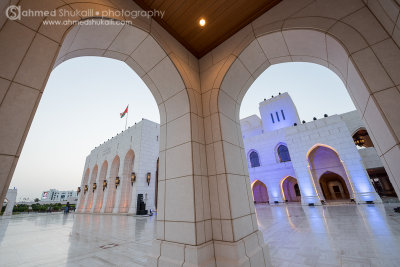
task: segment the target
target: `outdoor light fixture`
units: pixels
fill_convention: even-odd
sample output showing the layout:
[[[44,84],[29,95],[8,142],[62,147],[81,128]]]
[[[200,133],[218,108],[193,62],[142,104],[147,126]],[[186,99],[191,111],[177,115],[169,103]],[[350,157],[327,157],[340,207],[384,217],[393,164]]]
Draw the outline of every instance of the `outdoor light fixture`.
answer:
[[[84,195],[88,190],[88,185],[85,185],[84,188]]]
[[[93,193],[97,188],[97,184],[95,183],[93,183]]]
[[[104,192],[105,188],[107,188],[107,180],[104,180],[103,183],[103,190]]]
[[[116,190],[117,188],[120,183],[120,179],[118,175],[115,179],[115,182]]]
[[[77,194],[78,196],[81,191],[81,188],[79,186],[77,189]]]
[[[357,136],[354,141],[354,143],[358,146],[363,146],[365,144],[365,140],[363,139],[359,136]]]
[[[133,184],[136,180],[136,176],[135,172],[132,172],[131,175],[131,184],[133,187]]]
[[[204,18],[200,18],[199,23],[200,26],[203,27],[206,25],[206,20]]]
[[[147,174],[147,181],[149,187],[151,177],[151,173],[149,171]]]

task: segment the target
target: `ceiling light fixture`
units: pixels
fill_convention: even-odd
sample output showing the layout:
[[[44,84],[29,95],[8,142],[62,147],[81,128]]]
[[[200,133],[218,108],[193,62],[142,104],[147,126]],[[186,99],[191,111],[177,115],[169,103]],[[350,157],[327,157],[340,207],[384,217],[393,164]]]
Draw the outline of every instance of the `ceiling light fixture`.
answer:
[[[200,26],[203,27],[206,25],[206,20],[204,18],[200,18],[199,23]]]

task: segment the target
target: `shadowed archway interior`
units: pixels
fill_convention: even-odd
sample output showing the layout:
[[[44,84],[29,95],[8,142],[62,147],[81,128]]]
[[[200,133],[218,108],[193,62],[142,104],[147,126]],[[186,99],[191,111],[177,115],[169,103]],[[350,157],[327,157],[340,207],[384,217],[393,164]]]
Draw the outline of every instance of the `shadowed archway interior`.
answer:
[[[343,178],[339,175],[333,172],[328,171],[321,175],[319,179],[319,183],[324,197],[326,201],[333,200],[349,200],[350,196],[349,191]]]

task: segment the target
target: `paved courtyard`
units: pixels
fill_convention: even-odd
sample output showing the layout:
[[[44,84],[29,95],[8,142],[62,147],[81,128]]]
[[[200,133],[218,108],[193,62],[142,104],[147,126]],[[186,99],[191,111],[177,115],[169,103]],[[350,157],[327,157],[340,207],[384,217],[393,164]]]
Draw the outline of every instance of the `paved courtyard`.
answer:
[[[312,207],[296,205],[281,205],[275,206],[257,205],[257,211],[259,226],[270,249],[272,264],[278,266],[400,266],[400,215],[393,212],[394,203],[384,205],[345,205],[318,207]],[[0,266],[145,266],[146,254],[151,248],[151,243],[155,235],[155,217],[140,218],[127,216],[72,214],[67,215],[59,214],[15,215],[10,219],[4,217],[0,219]]]

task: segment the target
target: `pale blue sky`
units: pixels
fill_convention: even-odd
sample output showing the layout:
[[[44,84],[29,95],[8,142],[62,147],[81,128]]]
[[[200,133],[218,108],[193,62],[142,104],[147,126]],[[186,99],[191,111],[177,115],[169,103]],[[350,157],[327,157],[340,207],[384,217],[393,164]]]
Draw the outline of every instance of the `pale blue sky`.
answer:
[[[125,125],[125,119],[121,119],[119,115],[129,103],[129,113],[128,126],[145,118],[159,123],[159,114],[156,102],[145,84],[127,65],[117,60],[95,57],[83,57],[73,59],[59,65],[51,74],[24,146],[10,187],[18,187],[18,199],[25,197],[40,197],[41,192],[53,188],[61,190],[75,190],[80,183],[86,157],[92,149],[123,130]],[[310,121],[315,116],[319,118],[325,113],[330,115],[343,113],[355,109],[346,89],[338,76],[328,69],[315,64],[303,63],[285,63],[270,67],[255,81],[243,100],[240,114],[241,118],[258,113],[258,102],[282,92],[290,92],[302,120]]]

